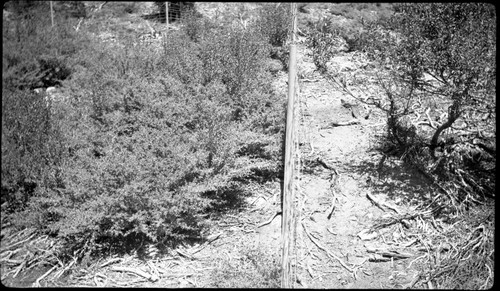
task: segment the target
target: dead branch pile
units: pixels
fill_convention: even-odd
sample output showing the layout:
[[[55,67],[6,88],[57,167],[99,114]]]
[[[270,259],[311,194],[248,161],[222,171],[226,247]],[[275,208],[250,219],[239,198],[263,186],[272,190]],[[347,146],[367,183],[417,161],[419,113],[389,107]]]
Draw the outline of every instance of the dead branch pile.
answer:
[[[455,223],[447,227],[442,225],[441,230],[426,234],[426,245],[429,249],[425,257],[425,267],[421,273],[421,278],[423,278],[429,287],[452,289],[458,288],[463,289],[487,289],[493,287],[494,253],[494,208],[485,207],[480,209],[472,210],[468,213],[462,215]],[[439,246],[431,250],[429,246]]]
[[[221,236],[222,232],[208,236],[203,244],[187,248],[180,246],[169,256],[164,257],[161,262],[157,259],[145,261],[138,258],[137,251],[133,254],[120,258],[114,257],[101,260],[96,260],[89,264],[82,262],[82,251],[74,253],[73,257],[66,260],[61,260],[61,242],[47,235],[40,235],[35,229],[25,229],[20,231],[4,228],[2,232],[2,237],[0,249],[0,259],[1,279],[4,284],[15,287],[19,287],[20,282],[33,281],[32,287],[60,287],[64,286],[79,287],[137,287],[160,282],[162,286],[181,287],[197,286],[196,281],[187,278],[202,274],[190,271],[178,273],[168,269],[174,266],[178,269],[185,270],[192,268],[197,259],[195,255]],[[149,257],[155,257],[159,250],[154,246],[150,246],[147,251]],[[67,275],[71,275],[63,279]]]
[[[370,228],[361,231],[358,235],[363,241],[369,241],[381,237],[386,244],[386,234],[393,234],[391,246],[387,246],[379,242],[365,245],[365,250],[370,253],[369,262],[384,262],[400,259],[411,259],[408,269],[413,264],[418,265],[419,273],[407,287],[426,288],[439,288],[480,289],[491,288],[493,284],[494,256],[494,205],[485,205],[467,212],[442,214],[442,208],[438,206],[424,211],[415,210],[405,213],[371,196],[367,196],[375,205],[387,213]],[[440,214],[447,217],[435,219]]]
[[[3,235],[0,250],[0,266],[2,273],[1,282],[14,281],[20,274],[28,271],[41,272],[41,275],[37,278],[33,284],[34,288],[42,286],[41,282],[44,281],[58,279],[74,265],[77,260],[72,260],[64,264],[57,255],[60,245],[52,238],[47,235],[38,235],[35,229],[28,228],[20,231],[6,229],[2,229]]]

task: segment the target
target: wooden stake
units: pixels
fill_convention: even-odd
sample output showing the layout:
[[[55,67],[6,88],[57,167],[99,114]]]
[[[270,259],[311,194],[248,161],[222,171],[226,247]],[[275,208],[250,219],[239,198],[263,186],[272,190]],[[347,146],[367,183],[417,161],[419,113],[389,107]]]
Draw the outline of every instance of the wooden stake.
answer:
[[[295,134],[294,121],[294,110],[296,87],[296,46],[295,42],[296,26],[296,3],[291,3],[292,21],[292,31],[289,60],[288,98],[285,146],[284,184],[283,189],[282,214],[282,237],[283,241],[282,256],[282,269],[281,288],[293,288],[293,281],[291,277],[291,270],[290,257],[292,248],[290,246],[294,236],[293,221],[293,212],[294,190],[293,184],[295,175],[294,170],[295,163],[294,147]]]
[[[169,21],[168,17],[169,3],[167,0],[165,3],[165,8],[166,24],[166,31],[168,32]]]
[[[53,8],[53,4],[52,2],[54,1],[50,1],[50,5],[51,21],[51,26],[54,27],[54,15]]]

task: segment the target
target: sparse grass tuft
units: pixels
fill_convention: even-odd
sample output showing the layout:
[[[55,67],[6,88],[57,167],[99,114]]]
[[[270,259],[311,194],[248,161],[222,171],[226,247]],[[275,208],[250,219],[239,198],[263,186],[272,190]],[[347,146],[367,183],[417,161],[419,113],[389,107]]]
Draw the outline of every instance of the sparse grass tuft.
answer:
[[[211,276],[213,280],[208,287],[215,288],[280,288],[280,274],[281,274],[278,254],[275,252],[272,253],[268,250],[264,250],[256,247],[252,247],[244,250],[239,258],[230,259],[224,258],[220,259],[218,263],[220,267],[214,270]]]

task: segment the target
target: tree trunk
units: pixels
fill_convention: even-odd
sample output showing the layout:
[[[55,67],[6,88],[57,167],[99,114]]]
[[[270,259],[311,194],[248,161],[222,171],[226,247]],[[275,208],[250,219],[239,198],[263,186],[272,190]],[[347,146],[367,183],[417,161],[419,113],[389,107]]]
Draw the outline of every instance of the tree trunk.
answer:
[[[430,152],[433,159],[436,159],[435,152],[436,149],[438,145],[439,137],[444,130],[452,126],[455,121],[460,117],[461,113],[459,109],[460,107],[460,101],[456,100],[450,107],[447,121],[437,128],[431,140],[430,147]]]

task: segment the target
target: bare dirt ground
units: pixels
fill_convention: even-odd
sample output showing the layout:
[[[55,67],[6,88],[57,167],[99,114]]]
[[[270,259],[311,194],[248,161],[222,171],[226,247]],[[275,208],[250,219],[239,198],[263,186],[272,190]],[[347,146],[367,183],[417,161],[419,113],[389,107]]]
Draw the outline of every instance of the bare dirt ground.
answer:
[[[417,271],[410,266],[410,262],[416,258],[416,252],[410,248],[405,248],[405,232],[400,231],[401,224],[375,232],[367,232],[389,209],[382,210],[371,200],[394,205],[401,212],[411,211],[402,192],[429,190],[417,173],[395,173],[390,166],[378,168],[382,155],[375,150],[375,136],[383,131],[384,115],[373,108],[361,108],[360,124],[334,127],[330,124],[352,120],[354,116],[351,110],[342,105],[341,99],[349,103],[357,102],[334,87],[332,83],[310,70],[313,65],[304,47],[299,45],[299,55],[298,70],[307,73],[300,87],[300,98],[302,105],[302,119],[299,135],[302,139],[301,153],[303,165],[300,175],[299,199],[302,199],[301,217],[297,227],[298,238],[298,276],[302,286],[312,288],[401,288],[410,284]],[[334,58],[331,65],[341,70],[360,70],[358,55],[346,53]],[[381,250],[412,255],[405,259],[398,260],[397,256],[381,256]],[[370,110],[373,110],[368,119],[363,119]]]

